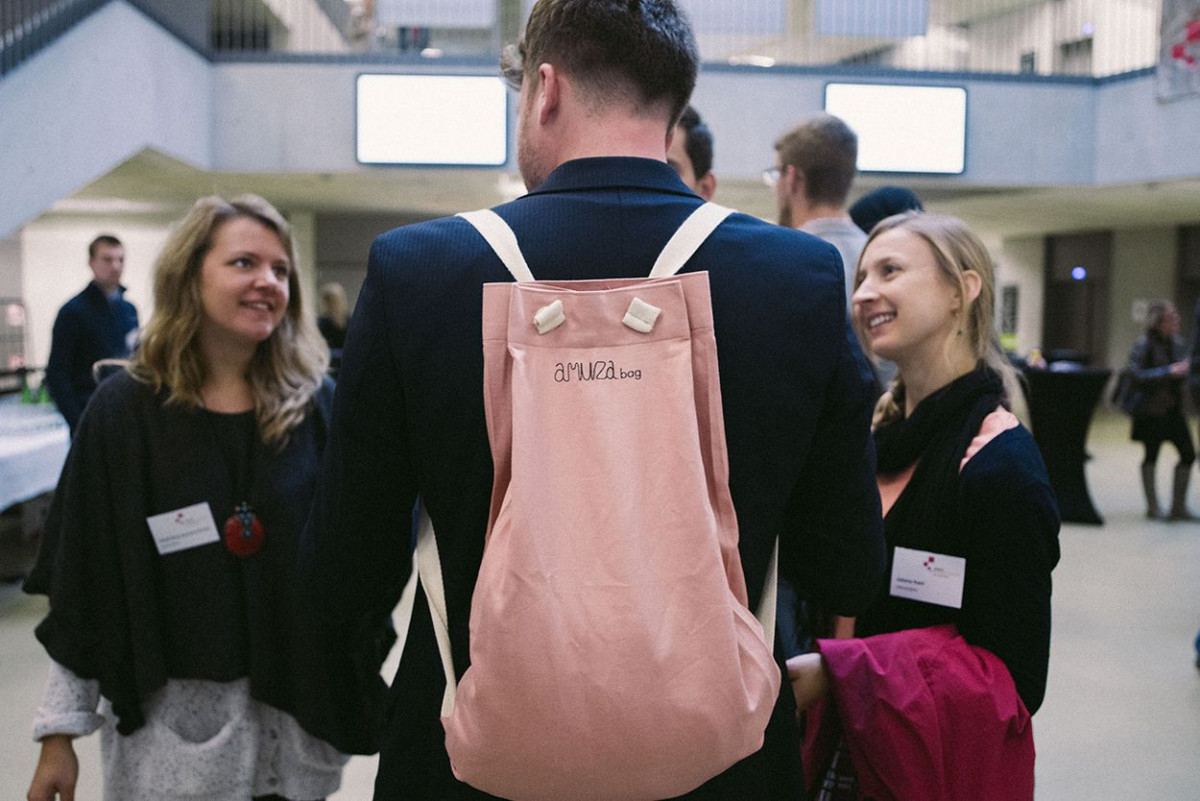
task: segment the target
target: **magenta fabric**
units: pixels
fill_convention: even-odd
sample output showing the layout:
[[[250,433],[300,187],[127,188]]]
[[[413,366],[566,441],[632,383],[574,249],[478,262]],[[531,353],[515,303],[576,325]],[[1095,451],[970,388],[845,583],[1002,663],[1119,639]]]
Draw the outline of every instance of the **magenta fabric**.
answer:
[[[780,671],[748,606],[737,546],[737,523],[728,487],[728,470],[707,273],[692,273],[663,279],[488,284],[484,289],[485,408],[495,472],[489,533],[471,611],[471,665],[459,683],[453,711],[444,721],[451,764],[457,778],[496,796],[525,800],[591,799],[649,801],[682,795],[759,749],[779,689]],[[652,331],[643,334],[621,323],[634,298],[662,310]],[[561,300],[566,323],[542,335],[531,322],[539,309]]]
[[[1001,661],[987,650],[969,645],[951,625],[897,632],[859,639],[817,641],[832,679],[834,709],[811,710],[805,757],[807,771],[821,767],[820,741],[828,745],[831,726],[841,726],[859,782],[860,797],[888,801],[1027,801],[1033,798],[1035,753],[1031,718],[1018,696],[1010,675]]]

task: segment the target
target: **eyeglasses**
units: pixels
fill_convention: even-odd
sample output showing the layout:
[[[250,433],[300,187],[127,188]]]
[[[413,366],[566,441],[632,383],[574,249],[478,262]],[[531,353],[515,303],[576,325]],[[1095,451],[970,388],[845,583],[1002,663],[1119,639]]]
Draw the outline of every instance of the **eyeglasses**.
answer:
[[[781,176],[782,172],[781,168],[777,167],[773,167],[762,170],[761,177],[764,184],[769,187],[774,187],[778,182]]]
[[[520,92],[523,81],[523,56],[518,45],[509,44],[503,48],[500,61],[500,76],[507,86],[514,91]]]

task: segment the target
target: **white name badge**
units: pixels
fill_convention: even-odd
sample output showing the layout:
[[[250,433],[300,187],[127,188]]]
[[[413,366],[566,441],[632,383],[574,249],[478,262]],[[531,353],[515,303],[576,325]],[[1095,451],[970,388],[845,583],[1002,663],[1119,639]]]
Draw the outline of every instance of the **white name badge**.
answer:
[[[202,502],[191,506],[149,517],[147,521],[159,554],[163,555],[219,541],[220,539],[211,510],[207,502]]]
[[[966,558],[904,548],[895,547],[889,595],[957,609],[961,608],[966,566]]]

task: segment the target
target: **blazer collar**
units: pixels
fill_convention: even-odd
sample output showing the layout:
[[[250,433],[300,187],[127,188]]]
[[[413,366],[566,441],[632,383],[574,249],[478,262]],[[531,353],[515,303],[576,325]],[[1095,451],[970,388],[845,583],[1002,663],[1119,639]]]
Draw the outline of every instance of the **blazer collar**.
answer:
[[[680,179],[676,172],[665,162],[640,157],[591,157],[567,161],[556,168],[541,185],[527,194],[534,195],[597,189],[640,189],[696,197]]]

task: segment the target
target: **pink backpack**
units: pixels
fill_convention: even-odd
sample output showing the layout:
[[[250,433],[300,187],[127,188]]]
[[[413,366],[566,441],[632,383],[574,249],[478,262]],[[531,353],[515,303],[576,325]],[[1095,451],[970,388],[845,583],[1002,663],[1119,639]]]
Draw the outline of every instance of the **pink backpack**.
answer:
[[[509,226],[489,210],[463,214],[491,245],[518,282],[484,285],[485,410],[495,475],[486,545],[470,614],[470,668],[455,684],[435,538],[427,517],[422,522],[417,554],[418,570],[433,613],[447,679],[443,710],[447,750],[456,777],[478,789],[514,801],[652,801],[683,795],[759,749],[782,679],[773,655],[775,558],[771,565],[761,622],[749,610],[738,549],[738,529],[728,485],[728,466],[707,273],[675,274],[731,211],[708,203],[687,220],[668,243],[648,279],[535,282]]]

